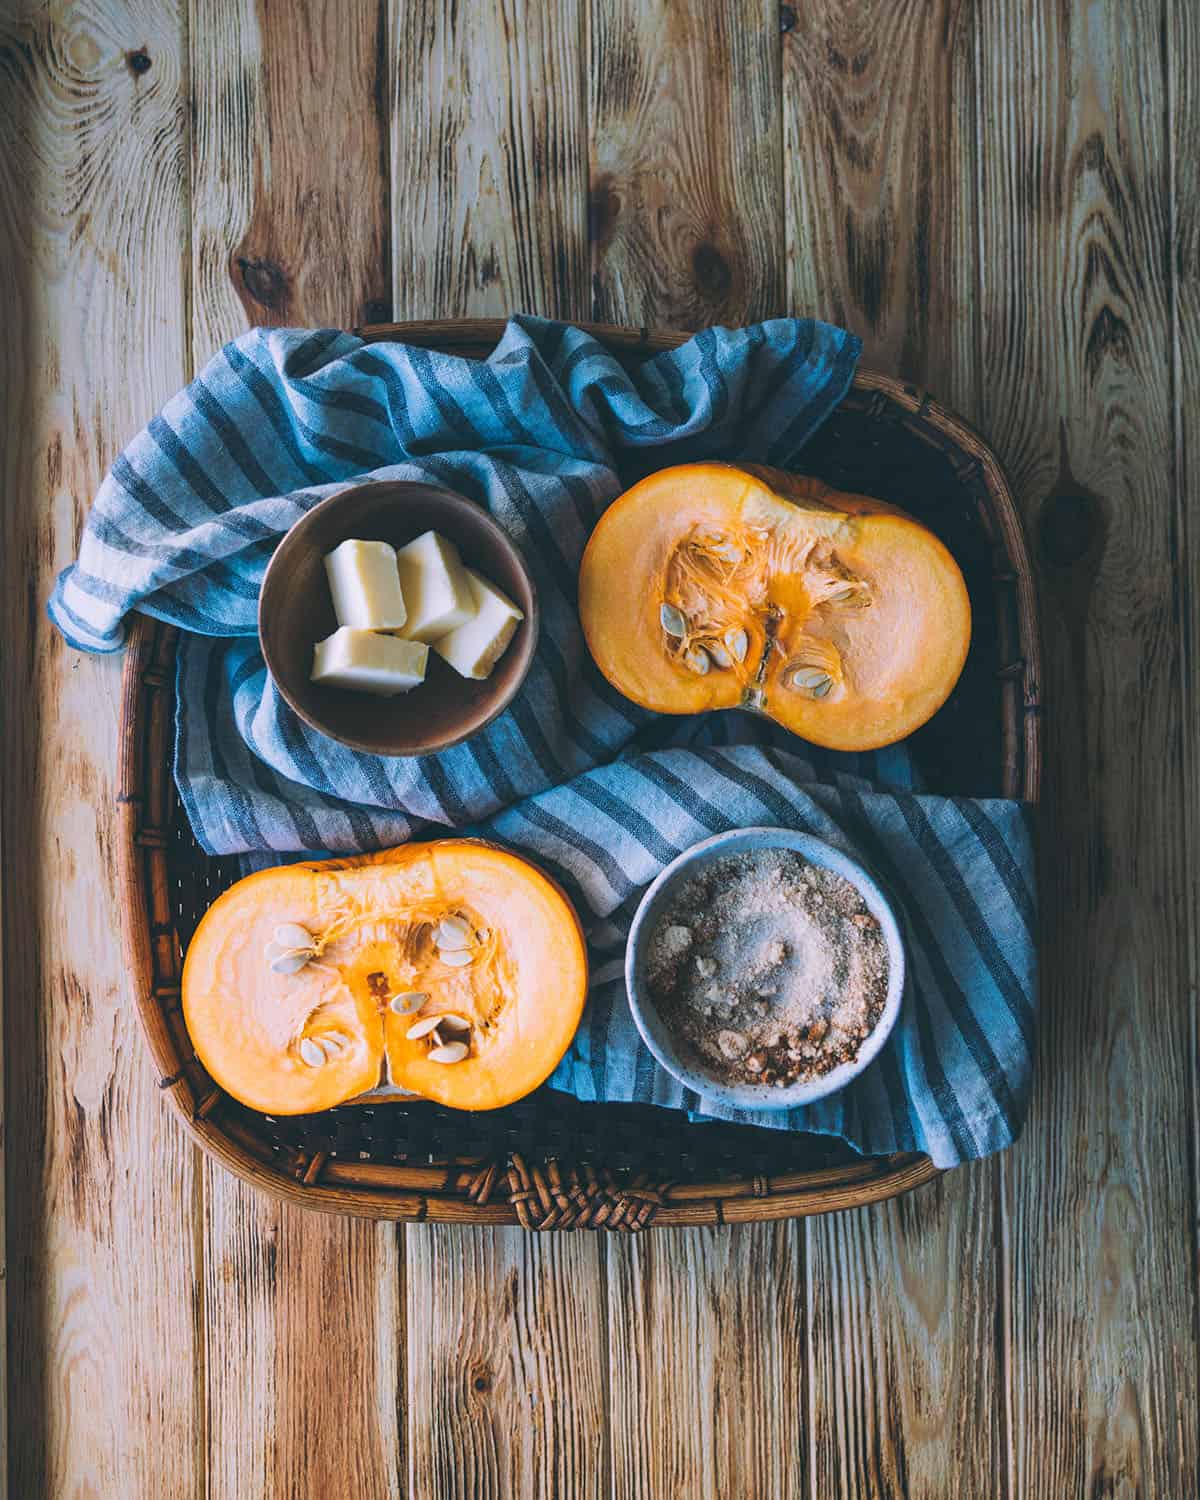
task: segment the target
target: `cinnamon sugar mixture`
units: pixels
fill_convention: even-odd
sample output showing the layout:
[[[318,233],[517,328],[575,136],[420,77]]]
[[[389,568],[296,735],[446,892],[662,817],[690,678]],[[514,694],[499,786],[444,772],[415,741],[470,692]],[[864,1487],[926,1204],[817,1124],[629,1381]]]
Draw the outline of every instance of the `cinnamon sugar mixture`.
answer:
[[[854,1058],[882,1014],[888,986],[888,956],[884,936],[857,889],[840,874],[813,865],[793,851],[763,849],[725,856],[706,865],[680,889],[649,941],[647,979],[663,1019],[704,1068],[723,1082],[781,1087],[817,1077]]]

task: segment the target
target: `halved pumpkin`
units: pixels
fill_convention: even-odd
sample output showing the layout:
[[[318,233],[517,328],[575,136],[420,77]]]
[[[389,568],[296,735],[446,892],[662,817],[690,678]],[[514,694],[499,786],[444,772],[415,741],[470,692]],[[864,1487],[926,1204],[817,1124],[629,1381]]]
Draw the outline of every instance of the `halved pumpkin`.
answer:
[[[188,949],[182,981],[183,1016],[198,1056],[220,1087],[248,1106],[274,1115],[329,1109],[386,1082],[458,1109],[492,1109],[519,1099],[542,1083],[562,1058],[578,1026],[587,991],[587,955],[579,919],[558,884],[526,860],[481,841],[454,839],[403,847],[357,858],[279,867],[249,876],[220,896],[202,919]]]
[[[838,493],[820,481],[762,467],[711,462],[678,466],[654,473],[620,496],[603,515],[589,541],[580,569],[580,619],[592,655],[603,674],[626,697],[657,712],[683,714],[737,707],[758,710],[814,744],[845,750],[875,749],[902,739],[928,720],[951,693],[966,659],[972,629],[968,594],[958,564],[934,533],[892,505],[864,496]]]

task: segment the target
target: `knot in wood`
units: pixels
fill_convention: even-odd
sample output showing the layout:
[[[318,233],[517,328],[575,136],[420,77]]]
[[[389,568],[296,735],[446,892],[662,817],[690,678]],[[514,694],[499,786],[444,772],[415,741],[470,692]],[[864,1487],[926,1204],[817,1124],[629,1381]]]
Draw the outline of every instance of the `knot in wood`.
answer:
[[[1104,542],[1106,523],[1102,505],[1095,497],[1086,493],[1064,493],[1047,496],[1039,511],[1037,527],[1041,551],[1047,562],[1058,568],[1067,568],[1079,562]]]

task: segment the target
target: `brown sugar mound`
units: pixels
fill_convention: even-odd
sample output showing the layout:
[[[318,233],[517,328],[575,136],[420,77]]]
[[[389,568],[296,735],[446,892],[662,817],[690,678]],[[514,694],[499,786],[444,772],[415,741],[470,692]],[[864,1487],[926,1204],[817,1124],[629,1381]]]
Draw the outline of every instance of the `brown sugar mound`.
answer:
[[[813,865],[791,850],[752,850],[711,861],[681,887],[648,940],[647,980],[664,1022],[704,1068],[721,1082],[781,1087],[821,1076],[856,1056],[882,1014],[888,990],[888,953],[883,933],[856,887],[838,873]]]

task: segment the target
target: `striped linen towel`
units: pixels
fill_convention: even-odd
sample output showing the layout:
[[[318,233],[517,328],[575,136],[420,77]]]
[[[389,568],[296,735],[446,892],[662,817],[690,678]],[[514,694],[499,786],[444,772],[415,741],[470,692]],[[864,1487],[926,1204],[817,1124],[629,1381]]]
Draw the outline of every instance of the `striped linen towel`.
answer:
[[[740,713],[662,720],[624,701],[595,670],[580,636],[575,601],[577,567],[593,522],[634,473],[698,458],[751,458],[785,467],[849,387],[859,348],[853,336],[815,321],[779,320],[739,330],[711,329],[629,374],[589,336],[566,325],[514,317],[486,363],[324,330],[257,330],[228,345],[117,458],[91,510],[77,564],[61,576],[48,609],[70,643],[93,652],[120,649],[126,615],[135,608],[178,625],[176,783],[198,841],[214,855],[369,850],[443,827],[473,828],[537,855],[566,882],[588,923],[596,980],[588,1015],[553,1083],[585,1099],[640,1099],[730,1118],[677,1087],[641,1048],[622,994],[618,958],[637,893],[677,851],[721,828],[768,821],[806,828],[842,844],[887,881],[904,914],[914,974],[900,1024],[881,1060],[845,1093],[804,1110],[758,1115],[755,1122],[833,1132],[863,1150],[926,1149],[941,1166],[1005,1146],[1019,1130],[1028,1097],[1034,993],[1033,907],[1029,831],[1018,804],[919,796],[904,747],[871,756],[834,755],[804,747],[775,727]],[[468,743],[432,756],[392,759],[362,755],[318,737],[283,705],[266,673],[256,641],[257,594],[270,552],[295,519],[327,494],[370,478],[432,480],[467,494],[490,510],[522,548],[538,589],[544,620],[535,663],[511,709]]]

